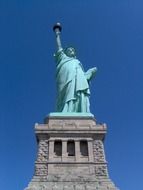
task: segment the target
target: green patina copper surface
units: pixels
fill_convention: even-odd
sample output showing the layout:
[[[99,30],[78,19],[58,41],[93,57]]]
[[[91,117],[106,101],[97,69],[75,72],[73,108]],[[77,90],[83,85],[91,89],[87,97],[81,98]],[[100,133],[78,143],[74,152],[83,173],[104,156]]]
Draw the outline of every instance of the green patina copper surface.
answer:
[[[47,116],[56,117],[82,117],[86,118],[84,117],[89,118],[94,118],[94,115],[90,113],[84,112],[78,112],[78,115],[77,112],[54,112],[52,113],[51,113]]]
[[[96,72],[96,67],[90,69],[86,72],[85,72],[81,63],[76,57],[76,53],[75,49],[71,47],[67,48],[64,50],[62,47],[60,39],[60,34],[61,28],[59,28],[60,24],[58,26],[54,28],[56,35],[58,50],[55,54],[55,59],[57,64],[56,67],[56,73],[57,93],[57,106],[56,111],[58,112],[62,112],[66,113],[68,112],[73,113],[71,112],[76,112],[90,113],[90,106],[89,99],[90,95],[89,82],[94,76]]]

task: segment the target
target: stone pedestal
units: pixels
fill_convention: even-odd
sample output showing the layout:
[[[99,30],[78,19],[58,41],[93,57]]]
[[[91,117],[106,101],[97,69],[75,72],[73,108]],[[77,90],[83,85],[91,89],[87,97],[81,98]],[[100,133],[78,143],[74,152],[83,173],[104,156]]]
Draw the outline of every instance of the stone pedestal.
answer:
[[[25,190],[117,190],[117,189],[109,177],[106,159],[105,160],[104,146],[103,142],[105,137],[106,131],[106,124],[97,124],[93,116],[55,116],[50,116],[45,119],[45,124],[35,124],[35,130],[38,146],[38,150],[37,159],[35,163],[35,170],[34,175],[31,181],[28,186]]]

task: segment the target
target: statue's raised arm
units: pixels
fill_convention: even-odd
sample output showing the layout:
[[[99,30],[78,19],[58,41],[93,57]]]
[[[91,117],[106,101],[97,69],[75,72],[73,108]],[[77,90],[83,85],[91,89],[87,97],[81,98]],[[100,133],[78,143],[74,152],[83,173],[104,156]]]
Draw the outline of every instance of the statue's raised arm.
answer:
[[[53,27],[53,29],[56,35],[56,40],[58,52],[60,50],[62,50],[62,46],[61,42],[60,35],[62,28],[61,24],[60,23],[56,23]]]

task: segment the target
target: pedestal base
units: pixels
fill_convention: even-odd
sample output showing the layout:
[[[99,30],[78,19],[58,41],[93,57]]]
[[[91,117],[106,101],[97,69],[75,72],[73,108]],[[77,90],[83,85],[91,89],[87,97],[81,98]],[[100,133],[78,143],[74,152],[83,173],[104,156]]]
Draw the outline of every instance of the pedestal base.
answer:
[[[39,182],[35,182],[30,184],[28,188],[24,189],[27,190],[118,190],[111,181],[100,181],[102,182],[97,181],[99,182],[44,182],[46,183],[42,182],[41,183]]]
[[[36,124],[35,129],[36,136],[38,145],[38,152],[37,159],[35,163],[35,173],[32,180],[29,185],[25,190],[118,190],[110,179],[108,172],[107,163],[105,157],[103,140],[104,141],[105,136],[106,132],[106,124],[97,124],[95,118],[91,115],[82,116],[72,115],[55,115],[53,114],[45,118],[45,124]]]

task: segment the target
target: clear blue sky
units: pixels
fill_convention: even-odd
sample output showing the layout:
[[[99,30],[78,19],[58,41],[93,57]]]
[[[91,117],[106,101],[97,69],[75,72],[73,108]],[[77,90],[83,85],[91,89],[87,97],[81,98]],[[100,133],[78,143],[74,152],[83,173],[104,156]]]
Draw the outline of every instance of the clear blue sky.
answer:
[[[142,123],[143,119],[143,1],[139,0],[77,0],[73,1],[65,0],[0,0],[0,132],[0,189],[7,190],[23,190],[27,185],[32,177],[34,169],[34,163],[36,156],[36,142],[34,132],[34,123],[43,123],[43,118],[49,113],[55,110],[56,89],[55,84],[55,65],[53,57],[56,45],[55,38],[52,27],[55,22],[59,21],[63,24],[62,39],[64,46],[73,45],[77,50],[79,60],[83,63],[85,70],[95,66],[99,69],[96,77],[91,85],[91,109],[98,122],[108,123],[108,133],[105,140],[105,145],[106,157],[109,164],[109,169],[110,177],[121,190],[139,190],[143,189],[142,179],[143,177],[143,127]]]

